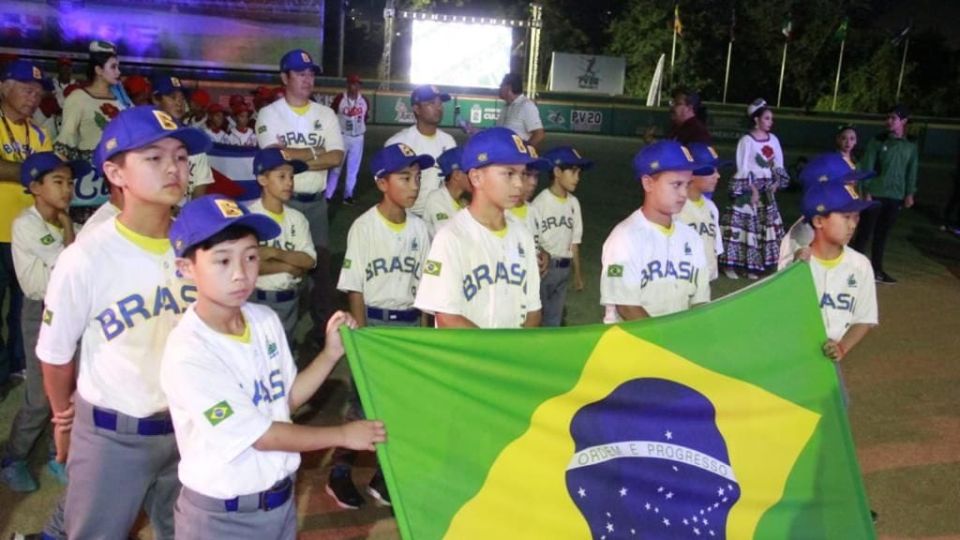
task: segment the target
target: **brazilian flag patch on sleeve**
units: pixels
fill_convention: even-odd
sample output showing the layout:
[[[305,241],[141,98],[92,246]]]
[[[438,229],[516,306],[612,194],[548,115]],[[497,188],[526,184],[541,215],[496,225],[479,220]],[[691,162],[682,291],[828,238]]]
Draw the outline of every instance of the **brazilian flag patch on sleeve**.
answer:
[[[617,264],[613,264],[608,267],[607,273],[607,277],[623,277],[623,265]]]
[[[53,313],[50,309],[45,309],[43,314],[42,319],[43,324],[50,325],[52,324],[53,314]]]
[[[204,415],[212,426],[216,426],[223,421],[233,415],[232,407],[225,400],[216,404],[204,412]]]
[[[441,262],[431,260],[427,260],[424,266],[423,273],[434,276],[439,276],[441,271],[442,266]]]
[[[350,269],[352,263],[350,259],[344,259],[342,268],[345,269]]]

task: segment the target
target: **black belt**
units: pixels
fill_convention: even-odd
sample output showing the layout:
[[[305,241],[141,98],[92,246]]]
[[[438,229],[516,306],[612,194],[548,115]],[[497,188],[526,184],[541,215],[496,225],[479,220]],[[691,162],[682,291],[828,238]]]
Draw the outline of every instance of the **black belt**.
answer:
[[[268,291],[256,289],[255,294],[256,299],[260,301],[268,301],[283,302],[295,299],[297,295],[297,290],[293,289],[277,291]]]
[[[317,193],[294,193],[292,197],[295,201],[306,203],[315,202],[325,195],[319,192]]]
[[[420,318],[421,314],[420,310],[416,309],[400,310],[389,310],[368,306],[366,309],[367,319],[375,319],[386,322],[412,322],[416,321]]]
[[[93,411],[94,425],[99,428],[123,434],[135,433],[142,436],[152,436],[165,435],[174,433],[173,423],[169,414],[158,418],[137,418],[94,406]],[[129,423],[120,421],[125,418],[129,419]],[[135,429],[131,426],[135,425]]]
[[[553,258],[551,257],[550,261],[550,265],[557,268],[567,268],[571,266],[572,262],[572,258]]]

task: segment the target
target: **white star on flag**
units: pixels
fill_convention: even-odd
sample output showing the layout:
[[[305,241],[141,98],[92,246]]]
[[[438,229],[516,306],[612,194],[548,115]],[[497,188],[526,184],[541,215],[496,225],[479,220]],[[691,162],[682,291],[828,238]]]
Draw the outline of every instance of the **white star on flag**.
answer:
[[[715,534],[713,530],[709,530],[710,537],[711,536],[715,536]]]
[[[611,518],[609,517],[613,517],[612,516],[610,512],[606,512],[606,517]]]
[[[674,494],[672,492],[668,492],[665,496],[666,499],[670,499],[673,498]]]
[[[606,526],[607,531],[612,533],[613,531],[614,533],[614,527],[612,523],[607,523]]]
[[[693,528],[693,530],[694,534],[699,535],[700,535],[700,532],[698,528]]]
[[[584,498],[586,495],[586,490],[582,487],[581,486],[578,490],[578,493],[579,497]]]
[[[664,518],[662,522],[663,522],[665,526],[669,527],[670,526],[670,522],[668,518]]]
[[[672,432],[670,431],[666,431],[665,434],[666,439],[668,440],[672,440]]]
[[[685,518],[683,520],[683,524],[685,525],[689,525],[689,520]]]
[[[628,491],[627,488],[623,487],[620,488],[619,493],[621,497],[625,497],[626,496]]]
[[[657,490],[658,493],[662,493],[664,491],[664,487],[663,486],[659,486]]]
[[[722,496],[724,495],[724,491],[722,487],[720,488],[719,488],[717,492],[718,496]]]
[[[709,525],[709,523],[707,519],[705,519],[707,518],[703,519],[702,523],[705,525]]]
[[[645,505],[645,509],[649,511],[651,509],[651,505],[648,501]]]

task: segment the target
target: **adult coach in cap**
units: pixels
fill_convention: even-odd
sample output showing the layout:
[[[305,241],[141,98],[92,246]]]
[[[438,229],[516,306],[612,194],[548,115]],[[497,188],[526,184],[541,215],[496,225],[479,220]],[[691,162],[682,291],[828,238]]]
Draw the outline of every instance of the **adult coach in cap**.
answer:
[[[0,89],[0,307],[4,304],[5,297],[9,294],[8,310],[5,317],[7,324],[7,342],[0,341],[0,388],[4,385],[10,373],[24,369],[24,352],[22,346],[20,328],[20,314],[22,302],[22,293],[15,275],[12,256],[12,224],[17,215],[32,204],[32,197],[25,193],[20,180],[22,163],[33,153],[52,150],[52,142],[47,132],[31,120],[39,105],[43,92],[52,87],[38,66],[28,61],[16,60],[7,66]]]
[[[444,103],[451,99],[449,94],[440,92],[435,86],[428,85],[415,88],[411,95],[411,104],[416,120],[415,124],[396,133],[386,141],[384,147],[403,142],[419,155],[429,155],[436,159],[447,150],[458,146],[453,137],[438,127],[443,116]],[[434,191],[441,188],[443,184],[439,167],[435,165],[421,171],[420,189],[416,201],[410,211],[419,217],[423,217],[427,197]]]
[[[328,213],[325,190],[329,170],[340,165],[344,156],[344,146],[338,118],[333,109],[309,100],[314,90],[315,76],[322,71],[305,50],[295,49],[285,54],[280,61],[281,78],[284,86],[284,97],[261,109],[257,117],[257,140],[260,148],[281,147],[285,160],[305,161],[309,169],[294,176],[294,195],[287,204],[305,215],[310,225],[311,235],[317,254],[317,264],[313,272],[313,300],[311,304],[311,315],[320,340],[332,302],[333,284],[329,274],[328,227]]]
[[[359,167],[362,159],[364,143],[364,135],[369,117],[370,108],[366,98],[360,93],[361,81],[357,74],[352,74],[347,77],[347,90],[334,98],[331,106],[338,116],[345,147],[345,162],[344,166],[334,168],[330,172],[326,188],[326,198],[329,202],[335,193],[344,167],[346,168],[346,176],[343,194],[344,204],[353,204],[353,198]]]
[[[535,103],[523,94],[522,80],[520,75],[516,73],[508,73],[503,78],[499,91],[499,97],[506,102],[506,106],[501,113],[497,121],[497,125],[507,127],[516,133],[528,144],[538,148],[545,138],[545,133],[538,109]]]

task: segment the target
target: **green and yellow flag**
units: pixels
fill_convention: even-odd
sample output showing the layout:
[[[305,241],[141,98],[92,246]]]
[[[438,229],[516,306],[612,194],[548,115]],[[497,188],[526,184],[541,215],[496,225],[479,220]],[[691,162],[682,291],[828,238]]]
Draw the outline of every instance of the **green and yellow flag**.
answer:
[[[726,538],[875,538],[834,367],[820,352],[825,336],[808,267],[798,264],[781,275],[702,308],[671,316],[636,323],[533,330],[451,330],[383,328],[344,331],[349,360],[367,416],[386,421],[390,441],[378,448],[402,536],[407,539]]]

